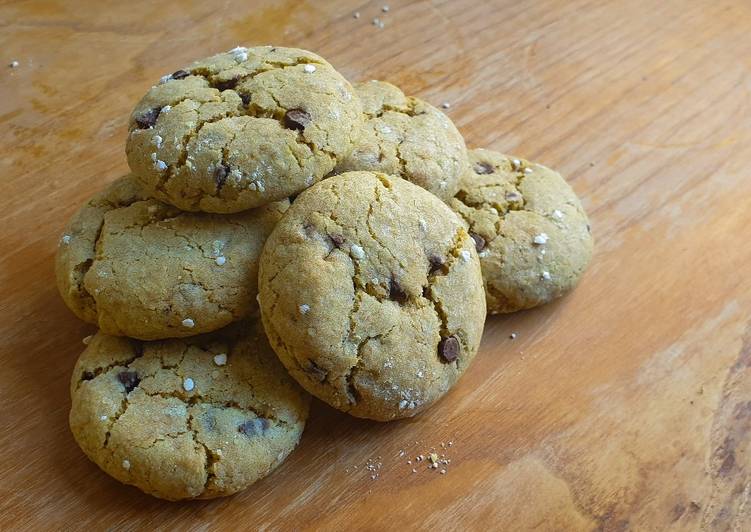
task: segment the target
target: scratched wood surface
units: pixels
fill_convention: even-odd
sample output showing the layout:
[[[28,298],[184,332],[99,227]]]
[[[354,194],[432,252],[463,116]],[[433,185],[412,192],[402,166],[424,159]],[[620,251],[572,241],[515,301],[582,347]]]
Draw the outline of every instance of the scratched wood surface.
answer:
[[[745,0],[410,1],[384,3],[226,0],[218,9],[213,2],[61,1],[3,2],[0,8],[0,284],[0,413],[0,529],[265,528],[269,529],[750,530],[751,526],[751,152],[751,5]],[[445,101],[470,146],[489,147],[533,159],[561,170],[584,200],[598,245],[591,267],[574,294],[546,307],[488,321],[480,354],[456,388],[431,410],[416,419],[383,424],[355,420],[316,402],[300,447],[276,473],[235,497],[213,501],[165,503],[111,480],[84,457],[67,430],[68,380],[83,337],[93,331],[66,310],[53,283],[53,256],[64,223],[83,200],[126,171],[124,148],[127,117],[134,103],[156,79],[194,59],[244,43],[305,47],[323,54],[351,80],[386,79],[438,105]],[[444,475],[409,460],[433,447],[452,461]],[[370,22],[380,16],[383,29]]]

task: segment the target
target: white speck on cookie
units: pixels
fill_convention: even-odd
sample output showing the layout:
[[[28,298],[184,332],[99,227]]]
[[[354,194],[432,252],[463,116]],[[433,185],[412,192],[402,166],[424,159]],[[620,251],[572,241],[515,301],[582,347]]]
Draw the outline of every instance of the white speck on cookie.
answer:
[[[447,184],[446,181],[442,181],[439,183],[439,187],[441,190],[445,190],[447,188]]]
[[[553,217],[557,219],[561,219],[563,218],[563,214],[561,210],[555,209],[552,213]]]
[[[354,244],[352,244],[351,249],[351,253],[353,257],[357,259],[361,259],[365,257],[365,253],[363,249],[363,248],[358,245]]]
[[[533,243],[539,245],[543,245],[547,243],[549,239],[548,235],[545,233],[539,233],[533,237]]]
[[[420,228],[423,232],[427,231],[428,227],[426,221],[423,219],[419,219],[418,222]]]
[[[216,354],[213,358],[214,363],[218,366],[222,366],[226,365],[227,361],[227,354],[225,353]]]
[[[551,276],[549,272],[547,271],[543,271],[542,274],[542,278],[545,280],[551,280]]]
[[[161,109],[161,113],[168,113],[172,108],[172,106],[170,105],[166,105]]]
[[[167,169],[167,164],[163,161],[161,160],[157,160],[155,163],[154,167],[159,171],[163,171]]]
[[[217,258],[216,256],[215,263],[219,266],[221,266],[225,264],[226,262],[226,257],[222,256],[218,256]]]
[[[407,407],[408,403],[408,401],[406,400],[401,400],[398,406],[399,406],[399,409],[404,409]]]
[[[122,467],[127,470],[129,470],[131,466],[130,461],[126,459],[122,461]]]
[[[422,370],[420,370],[416,372],[416,376],[419,378],[421,378],[425,375],[424,374]]]
[[[184,390],[189,392],[193,390],[195,386],[195,384],[192,378],[188,377],[183,380],[183,386]]]
[[[521,161],[518,159],[512,159],[512,161],[511,161],[513,169],[516,169],[520,168],[521,164]]]
[[[313,73],[317,70],[316,69],[315,65],[311,64],[305,64],[303,67],[304,72],[309,73]]]
[[[182,325],[187,328],[193,328],[195,325],[195,323],[193,319],[189,318],[184,318],[186,319],[182,320]]]
[[[71,239],[71,236],[66,234],[61,237],[61,243],[66,245],[70,243]]]
[[[488,256],[490,253],[488,249],[486,249],[477,254],[480,258],[484,258]]]
[[[248,49],[245,47],[237,46],[228,52],[233,55],[233,57],[236,61],[241,62],[248,60]]]
[[[168,74],[161,77],[159,83],[160,85],[165,83],[171,80],[172,79],[172,75],[170,74]]]
[[[307,304],[302,304],[299,306],[299,310],[300,314],[307,314],[310,310],[310,306]]]
[[[108,418],[108,416],[106,415],[101,415],[100,417],[100,421],[106,421]]]
[[[153,141],[157,149],[161,148],[163,142],[163,138],[159,135],[154,135],[153,140]]]
[[[468,250],[464,250],[462,251],[461,251],[460,255],[463,262],[469,262],[471,258],[471,255],[469,251]]]

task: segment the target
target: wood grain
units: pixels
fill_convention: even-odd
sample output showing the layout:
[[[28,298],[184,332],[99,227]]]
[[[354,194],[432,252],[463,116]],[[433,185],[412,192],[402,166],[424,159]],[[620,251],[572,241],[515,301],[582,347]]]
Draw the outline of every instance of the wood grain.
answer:
[[[751,159],[751,4],[744,0],[399,1],[385,15],[377,2],[249,1],[201,2],[2,2],[0,9],[0,60],[21,66],[0,69],[1,316],[0,435],[4,470],[0,493],[0,529],[250,529],[751,530],[751,490],[751,178],[746,167]],[[126,171],[124,148],[127,114],[154,80],[191,60],[241,43],[297,46],[319,51],[352,80],[384,78],[434,103],[451,102],[450,113],[471,146],[493,148],[548,164],[567,175],[591,215],[597,248],[591,268],[574,294],[546,307],[488,321],[480,354],[458,386],[433,409],[416,419],[383,424],[355,420],[317,403],[300,447],[277,472],[242,494],[223,500],[172,504],[153,499],[104,475],[80,453],[67,428],[68,379],[83,338],[93,330],[69,314],[53,286],[53,256],[64,222],[83,200]],[[445,475],[406,461],[433,446],[452,460]],[[382,464],[374,481],[367,460]],[[382,30],[370,24],[377,15],[386,23]]]

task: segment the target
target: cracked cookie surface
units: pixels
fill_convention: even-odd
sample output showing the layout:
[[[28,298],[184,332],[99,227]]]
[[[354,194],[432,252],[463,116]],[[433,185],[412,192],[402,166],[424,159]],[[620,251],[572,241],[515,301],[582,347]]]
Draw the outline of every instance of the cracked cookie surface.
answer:
[[[300,49],[265,46],[250,48],[241,47],[196,62],[162,79],[161,83],[151,88],[135,108],[131,116],[126,150],[130,167],[155,197],[184,210],[231,213],[255,207],[296,194],[324,177],[353,147],[363,119],[359,100],[352,87],[331,65],[318,55]]]
[[[489,313],[506,313],[538,306],[563,295],[575,286],[589,263],[593,248],[593,240],[587,216],[577,195],[559,174],[544,166],[489,150],[469,150],[470,170],[462,181],[459,192],[448,202],[450,207],[464,219],[475,242],[482,268]]]
[[[70,388],[72,403],[69,420],[72,433],[84,453],[104,471],[121,482],[132,485],[154,496],[171,500],[226,496],[243,489],[267,475],[285,459],[300,439],[309,410],[309,397],[288,375],[267,343],[260,324],[242,323],[212,334],[183,339],[146,342],[99,333],[94,336],[74,367]]]
[[[232,215],[184,212],[156,200],[147,198],[134,176],[130,175],[119,179],[95,196],[73,216],[60,242],[56,259],[56,273],[58,288],[67,305],[83,320],[98,325],[105,334],[130,336],[146,340],[194,335],[215,330],[248,316],[256,309],[258,261],[264,241],[290,203],[286,200]]]
[[[337,172],[362,170],[382,172],[401,177],[424,188],[445,201],[451,198],[457,190],[459,181],[467,167],[466,147],[463,138],[450,119],[438,109],[418,98],[405,96],[400,89],[390,83],[374,80],[357,85],[355,89],[361,101],[366,120],[357,147],[337,165]]]
[[[331,177],[300,194],[271,234],[262,253],[259,275],[259,292],[262,318],[270,343],[293,377],[307,390],[334,407],[359,417],[387,420],[415,415],[445,394],[466,369],[478,350],[486,312],[480,268],[473,242],[459,218],[435,196],[401,178],[370,172],[352,172]]]

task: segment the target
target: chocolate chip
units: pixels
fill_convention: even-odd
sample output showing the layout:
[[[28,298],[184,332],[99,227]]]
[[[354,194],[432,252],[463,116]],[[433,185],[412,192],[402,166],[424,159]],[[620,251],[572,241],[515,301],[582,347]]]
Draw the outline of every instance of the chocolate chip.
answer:
[[[152,108],[146,111],[139,116],[135,118],[136,124],[139,129],[147,129],[154,126],[161,111],[161,107],[155,107],[157,108]]]
[[[218,81],[214,82],[213,87],[221,91],[227,90],[235,88],[240,78],[233,78],[231,79],[222,81]]]
[[[306,368],[306,372],[310,373],[314,378],[320,382],[324,382],[327,376],[327,371],[319,366],[310,359],[308,362],[308,367]]]
[[[250,103],[251,99],[251,95],[250,94],[246,94],[242,93],[244,94],[240,94],[240,97],[244,106],[246,106]]]
[[[330,237],[332,241],[337,248],[341,248],[341,246],[345,243],[345,239],[343,235],[335,234],[337,235],[330,235]]]
[[[431,298],[430,297],[430,287],[428,286],[424,286],[422,289],[422,296],[427,299]]]
[[[474,173],[482,175],[491,174],[495,171],[494,167],[490,163],[484,162],[479,162],[474,165]]]
[[[214,173],[214,179],[217,186],[217,190],[221,190],[224,185],[226,181],[227,176],[229,173],[229,167],[223,164],[219,164],[221,165],[216,166]]]
[[[177,80],[187,78],[190,74],[190,73],[182,69],[175,72],[171,75],[172,78]]]
[[[454,335],[446,338],[442,338],[438,345],[438,353],[442,362],[446,363],[450,363],[456,360],[459,356],[461,347],[458,339]]]
[[[393,301],[403,304],[407,302],[408,296],[397,281],[392,278],[389,283],[389,298]]]
[[[486,246],[486,241],[483,237],[478,234],[471,232],[470,231],[470,236],[471,236],[475,243],[476,251],[480,252],[484,250]]]
[[[81,380],[86,381],[94,379],[95,376],[93,372],[88,371],[84,371],[81,377]]]
[[[284,118],[284,124],[287,129],[302,131],[311,122],[311,115],[302,109],[292,109],[287,111]]]
[[[436,255],[431,255],[429,258],[430,268],[429,273],[431,274],[435,273],[443,267],[445,262],[442,258]]]
[[[260,435],[270,427],[270,424],[268,420],[264,418],[257,418],[250,420],[246,421],[238,426],[238,432],[250,437]]]
[[[133,371],[123,371],[117,374],[118,381],[123,385],[127,393],[131,392],[140,383],[140,379],[137,373]]]

